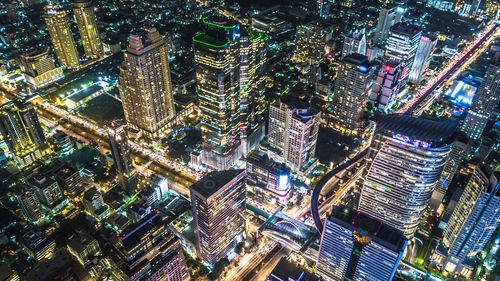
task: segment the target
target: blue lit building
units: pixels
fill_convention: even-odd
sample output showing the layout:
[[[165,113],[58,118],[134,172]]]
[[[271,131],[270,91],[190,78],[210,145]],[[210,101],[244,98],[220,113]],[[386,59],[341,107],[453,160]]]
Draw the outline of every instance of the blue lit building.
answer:
[[[450,101],[454,104],[458,106],[467,108],[470,107],[478,89],[481,83],[481,79],[476,76],[469,74],[465,75],[462,75],[459,79],[455,80],[452,86],[445,94]]]
[[[363,213],[344,206],[334,206],[329,217],[325,220],[317,263],[317,274],[327,281],[337,281],[350,280],[354,281],[375,280],[392,280],[407,244],[407,240],[402,232],[375,219]]]

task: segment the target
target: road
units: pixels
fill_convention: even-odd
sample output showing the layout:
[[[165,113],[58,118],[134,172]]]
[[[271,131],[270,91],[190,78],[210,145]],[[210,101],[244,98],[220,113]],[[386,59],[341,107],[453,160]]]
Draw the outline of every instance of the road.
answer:
[[[242,257],[243,258],[239,261],[239,265],[229,270],[224,280],[239,280],[248,274],[253,270],[255,266],[259,264],[266,256],[277,244],[277,243],[270,239],[262,238],[260,244],[255,252],[248,253]]]
[[[474,41],[463,51],[459,54],[453,57],[450,63],[442,70],[421,89],[417,93],[414,97],[403,106],[394,112],[397,113],[402,113],[410,115],[418,108],[420,104],[426,100],[429,96],[459,68],[464,65],[464,62],[473,62],[467,59],[472,56],[478,57],[484,50],[484,44],[482,48],[479,47],[486,41],[491,41],[497,29],[497,25],[492,24],[476,37]]]

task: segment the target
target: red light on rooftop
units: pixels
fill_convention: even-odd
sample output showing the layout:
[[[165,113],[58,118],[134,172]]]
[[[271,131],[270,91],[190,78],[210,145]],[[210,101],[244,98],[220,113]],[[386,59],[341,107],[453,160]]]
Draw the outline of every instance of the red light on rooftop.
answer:
[[[387,73],[388,72],[392,69],[391,66],[387,65],[387,67],[386,65],[384,69]]]
[[[155,209],[152,210],[157,214],[160,213]]]

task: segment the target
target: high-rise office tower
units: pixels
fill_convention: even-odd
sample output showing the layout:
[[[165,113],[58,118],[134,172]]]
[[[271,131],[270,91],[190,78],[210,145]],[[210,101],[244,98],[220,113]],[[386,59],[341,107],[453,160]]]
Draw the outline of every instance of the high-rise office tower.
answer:
[[[404,115],[387,115],[377,122],[377,130],[373,138],[372,145],[373,160],[369,166],[369,170],[363,186],[359,203],[359,210],[387,224],[400,230],[408,237],[412,237],[415,232],[426,209],[436,184],[439,179],[452,145],[455,131],[456,123],[450,121],[444,122],[435,121]]]
[[[236,246],[237,242],[242,240],[246,234],[245,217],[244,213],[246,208],[246,190],[245,186],[246,176],[245,170],[227,170],[218,172],[211,172],[190,187],[190,193],[194,223],[197,255],[206,262],[213,265],[220,259],[226,256],[229,250]]]
[[[25,104],[18,102],[13,102],[11,103],[5,104],[0,112],[0,132],[5,140],[10,151],[18,163],[23,166],[32,164],[35,160],[39,159],[48,152],[48,147],[45,138],[44,133],[35,110],[30,104]]]
[[[90,58],[103,57],[104,55],[104,51],[101,39],[100,40],[98,27],[93,5],[91,0],[75,0],[73,3],[73,9],[74,15],[78,28],[84,49],[85,53],[85,56]]]
[[[397,24],[391,27],[389,37],[387,41],[385,56],[386,56],[388,60],[393,60],[401,63],[402,70],[401,79],[401,89],[402,91],[405,87],[409,77],[410,71],[415,60],[415,57],[422,33],[422,30],[420,26],[410,24],[406,22]]]
[[[37,221],[42,214],[42,210],[39,201],[33,188],[27,185],[23,184],[17,184],[14,190],[14,193],[17,200],[26,219],[33,221]]]
[[[388,37],[390,28],[394,25],[400,23],[403,15],[406,10],[402,7],[395,4],[386,4],[381,8],[377,24],[375,36],[373,40],[374,44],[383,44]]]
[[[79,57],[66,12],[58,5],[46,6],[46,12],[44,16],[45,20],[52,42],[55,51],[59,62],[63,67],[71,68],[75,68],[79,66]]]
[[[472,102],[472,105],[466,117],[461,129],[471,140],[478,140],[482,134],[488,120],[496,104],[500,98],[500,61],[495,61],[489,65],[480,87],[475,96]]]
[[[133,281],[152,280],[158,280],[181,281],[188,278],[188,274],[180,241],[169,228],[157,211],[154,210],[137,222],[130,226],[118,235],[119,240],[113,245],[117,251],[119,255],[124,273]]]
[[[331,215],[326,218],[323,229],[317,263],[317,273],[327,281],[336,281],[351,280],[355,281],[374,280],[392,280],[407,244],[407,240],[402,232],[380,221],[361,212],[340,205],[333,207]]]
[[[370,102],[372,102],[375,108],[383,112],[390,112],[392,108],[397,101],[398,95],[400,91],[401,66],[399,62],[393,61],[387,61],[382,65],[372,89],[372,92],[370,96]]]
[[[320,61],[325,54],[325,46],[327,41],[331,40],[332,36],[332,32],[325,24],[317,22],[313,22],[303,25],[298,25],[296,33],[296,49],[294,53],[294,59],[299,62],[316,63]]]
[[[416,52],[414,61],[411,68],[409,75],[409,81],[416,83],[420,83],[427,68],[437,43],[437,38],[433,36],[426,35],[422,35],[418,44]]]
[[[251,140],[253,132],[264,120],[263,64],[265,60],[264,43],[267,35],[249,30],[243,27],[236,21],[220,17],[203,18],[205,25],[205,32],[197,34],[193,39],[195,53],[196,73],[201,115],[201,126],[203,146],[202,158],[208,165],[221,169],[229,169],[251,145]]]
[[[25,79],[25,80],[35,88],[47,85],[54,81],[64,77],[62,67],[57,67],[55,66],[53,57],[48,50],[34,50],[30,52],[25,52],[20,56],[21,66]]]
[[[129,192],[134,192],[137,186],[137,175],[130,155],[130,151],[128,145],[127,135],[124,127],[117,128],[109,129],[109,141],[114,162],[116,166],[118,177],[121,187],[125,190]]]
[[[366,39],[365,30],[364,28],[360,30],[356,29],[351,31],[345,38],[343,46],[342,54],[342,58],[343,58],[348,55],[353,53],[357,53],[363,55],[367,54],[366,53]]]
[[[269,152],[272,159],[284,163],[294,171],[300,174],[305,173],[314,161],[314,156],[316,147],[321,113],[317,110],[310,107],[309,98],[305,95],[300,96],[286,95],[280,99],[280,101],[271,105],[269,113],[269,131],[268,136],[269,146]]]
[[[141,36],[134,34],[130,35],[126,53],[124,55],[124,62],[120,67],[119,88],[124,110],[126,122],[129,127],[138,131],[149,138],[158,138],[165,134],[166,130],[173,126],[172,122],[175,117],[175,113],[167,47],[162,37],[156,29],[148,29],[146,38],[142,40]]]
[[[438,252],[434,255],[433,259],[443,265],[443,270],[453,273],[458,271],[461,274],[466,276],[472,272],[466,268],[461,268],[462,263],[468,259],[473,259],[484,247],[488,242],[500,223],[500,182],[499,184],[500,174],[497,172],[493,172],[486,166],[479,164],[476,167],[468,183],[457,204],[443,233],[443,241],[444,247],[438,248]]]
[[[373,71],[372,66],[366,56],[354,53],[345,57],[339,65],[337,71],[337,76],[335,80],[333,101],[332,120],[332,127],[341,133],[347,135],[358,135],[363,126],[362,114],[366,105],[367,99],[370,94]]]

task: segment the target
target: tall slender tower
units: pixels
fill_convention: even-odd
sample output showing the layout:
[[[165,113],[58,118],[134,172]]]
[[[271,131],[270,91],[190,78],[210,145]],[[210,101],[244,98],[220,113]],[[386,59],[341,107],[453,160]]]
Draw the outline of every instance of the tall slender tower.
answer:
[[[426,35],[422,35],[418,44],[414,61],[411,68],[409,75],[409,80],[416,83],[420,83],[427,68],[430,62],[431,57],[437,44],[437,38],[432,36]]]
[[[42,214],[42,210],[34,189],[25,184],[17,184],[14,190],[15,192],[15,196],[18,202],[25,217],[29,220],[33,221],[37,221]]]
[[[371,65],[366,56],[354,53],[345,57],[339,65],[337,75],[335,81],[333,102],[334,108],[332,115],[333,128],[343,134],[350,135],[358,135],[363,124],[362,117],[366,103],[371,91],[371,86],[373,71]]]
[[[119,88],[124,110],[126,120],[128,126],[139,131],[146,136],[150,138],[160,138],[172,125],[172,121],[175,117],[175,112],[168,57],[167,47],[162,37],[156,29],[147,30],[147,35],[145,40],[141,39],[141,36],[133,34],[129,36],[129,44],[127,47],[127,51],[124,55],[125,60],[120,68]]]
[[[73,10],[75,19],[77,24],[84,49],[85,52],[85,56],[91,58],[102,57],[104,56],[104,52],[101,40],[99,34],[97,22],[93,6],[91,0],[75,0],[73,4]]]
[[[436,184],[439,179],[452,145],[455,131],[456,123],[450,121],[446,122],[433,121],[405,115],[387,115],[377,123],[377,129],[372,144],[372,151],[375,155],[373,161],[369,165],[369,170],[362,190],[358,209],[363,212],[403,232],[406,237],[412,237],[415,232],[426,209]]]
[[[74,39],[71,30],[66,12],[58,5],[46,6],[46,12],[44,16],[47,26],[59,63],[63,66],[69,68],[75,68],[79,66],[79,57]]]
[[[264,45],[267,35],[245,29],[236,21],[221,17],[203,18],[205,25],[205,33],[200,33],[193,37],[195,56],[197,85],[201,112],[201,126],[203,145],[202,157],[208,165],[221,169],[229,169],[247,149],[247,140],[253,132],[264,120],[263,87],[263,63],[265,59]]]
[[[118,129],[109,129],[109,140],[112,154],[116,167],[120,184],[122,188],[130,192],[134,192],[137,186],[136,172],[133,166],[127,141],[127,136],[124,127],[119,127]]]

